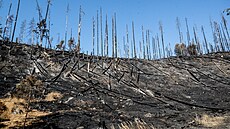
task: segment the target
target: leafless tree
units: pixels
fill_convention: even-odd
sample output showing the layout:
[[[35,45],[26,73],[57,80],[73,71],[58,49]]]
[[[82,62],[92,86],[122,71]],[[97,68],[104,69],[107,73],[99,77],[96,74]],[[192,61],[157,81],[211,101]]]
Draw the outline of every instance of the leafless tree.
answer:
[[[114,22],[114,17],[112,17],[112,55],[113,59],[115,55],[114,56],[115,50],[114,51],[115,48],[115,40],[114,36],[115,38],[114,34],[115,35]]]
[[[29,23],[28,34],[30,37],[29,41],[30,41],[31,44],[34,44],[34,37],[36,33],[36,25],[35,20],[33,17]]]
[[[64,50],[65,50],[67,42],[68,28],[68,21],[69,7],[69,3],[66,8],[66,18],[65,31],[65,36],[63,37],[65,37]]]
[[[176,23],[178,31],[180,42],[181,43],[183,43],[183,36],[181,30],[180,26],[181,28],[181,26],[179,18],[177,16],[176,21]]]
[[[143,58],[146,59],[145,48],[144,35],[144,28],[142,24],[142,37],[143,49]]]
[[[158,33],[156,38],[157,42],[157,46],[159,54],[159,58],[161,58],[161,54],[160,43]]]
[[[210,53],[209,50],[207,41],[204,30],[204,29],[202,25],[201,30],[203,34],[204,39],[205,47],[207,53]]]
[[[186,25],[187,33],[187,42],[189,46],[190,44],[190,34],[188,24],[187,18],[185,18]]]
[[[6,30],[7,31],[9,32],[9,31],[12,26],[13,19],[13,15],[10,15],[12,6],[12,2],[11,1],[9,8],[7,17],[5,25],[3,32],[3,39],[5,39]],[[8,38],[10,38],[9,36]],[[1,0],[1,2],[2,2],[2,1]]]
[[[78,55],[80,54],[81,42],[80,43],[81,30],[82,18],[82,14],[84,14],[84,11],[83,13],[82,9],[80,5],[79,14],[79,18],[78,31],[78,40],[76,48],[76,50],[75,50]]]
[[[17,21],[19,13],[20,4],[20,0],[18,0],[17,10],[16,13],[16,17],[15,18],[13,31],[12,36],[11,42],[14,42],[13,41],[14,37],[17,23]],[[11,43],[11,44],[12,44],[13,43]],[[11,47],[12,49],[12,46]]]
[[[135,60],[137,58],[136,51],[136,46],[135,39],[134,26],[134,22],[132,22],[132,26],[133,38],[133,42],[134,56]]]
[[[161,34],[161,40],[162,44],[163,56],[165,59],[165,48],[164,41],[163,30],[163,26],[161,20],[159,23],[159,27]]]
[[[128,25],[126,23],[126,44],[128,51],[128,58],[130,58],[130,51],[129,42],[129,38]],[[131,50],[131,52],[132,52],[132,51]]]
[[[115,57],[117,58],[118,57],[117,52],[118,54],[118,45],[117,36],[117,32],[116,19],[116,12],[114,15],[114,45],[115,49],[114,47],[115,51]]]
[[[94,50],[95,44],[95,21],[93,16],[92,20],[93,24],[92,22],[93,25],[92,30],[92,41],[93,51],[93,55],[95,55],[95,48]]]
[[[97,33],[97,56],[99,56],[99,22],[98,9],[97,11],[97,27],[96,25]]]
[[[100,8],[100,21],[101,35],[101,56],[103,56],[103,37],[102,32],[103,34],[102,30],[103,26],[102,28],[102,8]]]
[[[106,21],[105,34],[105,52],[106,50],[105,55],[108,56],[108,25],[107,14],[106,16]]]
[[[27,25],[26,20],[23,20],[20,28],[19,38],[19,42],[24,42],[26,31],[26,23]]]

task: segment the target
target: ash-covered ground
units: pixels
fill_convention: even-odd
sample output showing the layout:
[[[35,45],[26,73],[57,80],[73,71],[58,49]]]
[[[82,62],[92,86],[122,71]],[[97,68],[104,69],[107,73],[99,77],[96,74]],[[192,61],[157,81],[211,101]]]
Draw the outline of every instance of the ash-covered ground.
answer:
[[[173,57],[165,59],[155,60],[112,58],[90,56],[82,54],[78,55],[76,53],[51,50],[20,44],[14,44],[9,54],[9,45],[5,44],[0,44],[0,112],[1,128],[33,128],[37,129],[44,128],[82,129],[101,128],[120,128],[124,129],[131,128],[222,128],[230,128],[230,53],[214,53],[205,55],[190,57]]]

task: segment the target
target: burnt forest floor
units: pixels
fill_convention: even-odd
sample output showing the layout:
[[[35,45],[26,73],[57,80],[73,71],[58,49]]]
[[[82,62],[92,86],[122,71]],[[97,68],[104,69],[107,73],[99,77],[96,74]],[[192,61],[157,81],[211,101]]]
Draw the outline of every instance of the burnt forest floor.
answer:
[[[68,129],[94,129],[98,128],[121,129],[129,129],[142,128],[140,129],[159,128],[230,128],[230,53],[214,53],[200,56],[180,57],[174,57],[157,60],[130,59],[116,58],[110,58],[91,56],[81,54],[77,55],[71,52],[50,50],[22,44],[14,44],[9,53],[10,45],[1,43],[0,46],[0,127],[5,128],[33,128],[38,129],[43,128],[50,129],[55,128]]]

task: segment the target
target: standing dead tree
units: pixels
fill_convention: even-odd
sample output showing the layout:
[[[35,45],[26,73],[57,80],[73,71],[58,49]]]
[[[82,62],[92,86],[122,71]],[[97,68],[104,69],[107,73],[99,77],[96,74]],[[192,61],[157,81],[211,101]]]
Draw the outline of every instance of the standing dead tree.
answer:
[[[161,58],[161,54],[160,43],[158,33],[156,37],[158,50],[159,53],[158,54],[159,56],[157,57]]]
[[[29,42],[33,45],[34,43],[34,37],[36,33],[36,29],[35,31],[36,27],[36,25],[35,20],[33,17],[29,23],[29,27],[28,34],[30,37],[29,41],[30,40]]]
[[[27,25],[26,20],[22,21],[22,23],[20,29],[19,38],[19,42],[24,42],[26,31],[26,23]]]
[[[134,22],[132,22],[132,26],[133,38],[133,42],[134,56],[135,60],[137,58],[136,51],[136,47],[135,43],[136,45],[135,40],[134,27]]]
[[[215,31],[217,35],[218,43],[220,44],[220,48],[221,50],[219,51],[225,51],[222,39],[222,36],[220,31],[221,31],[218,23],[216,22],[214,22],[214,31]]]
[[[99,56],[99,22],[98,9],[97,11],[97,28],[96,26],[97,32],[97,56]]]
[[[68,3],[66,10],[66,19],[65,32],[65,36],[63,37],[65,37],[64,50],[65,50],[67,42],[68,26],[68,19],[69,9],[69,5]]]
[[[5,25],[3,32],[3,38],[5,41],[5,35],[6,31],[10,29],[12,27],[9,27],[13,25],[11,24],[13,21],[13,16],[14,15],[10,16],[12,6],[12,2],[11,1],[9,8],[7,17]],[[10,38],[9,36],[8,38]]]
[[[183,43],[183,37],[180,26],[181,26],[179,18],[177,17],[176,19],[176,23],[178,31],[180,42],[181,43]]]
[[[68,43],[69,51],[72,51],[72,48],[74,44],[74,38],[72,36],[72,27],[71,29],[71,35],[69,41],[68,39]]]
[[[204,30],[203,26],[202,25],[201,30],[203,34],[204,40],[205,45],[204,45],[207,53],[210,53],[209,50],[207,41]]]
[[[224,26],[228,39],[228,42],[230,42],[230,38],[227,25],[227,21],[223,15],[222,16],[222,22]]]
[[[40,37],[40,46],[42,47],[43,40],[44,36],[48,41],[51,46],[49,35],[48,32],[49,34],[49,30],[47,28],[47,18],[49,13],[51,2],[51,0],[48,0],[46,11],[45,17],[44,19],[42,18],[41,9],[39,5],[37,0],[36,0],[38,13],[39,13],[39,23],[37,23],[37,29],[39,29],[35,31],[38,31],[35,33],[39,33]]]
[[[118,46],[117,37],[117,33],[116,20],[116,12],[114,15],[114,50],[115,48],[114,52],[115,50],[115,55],[116,59],[118,56],[117,52],[118,54],[118,48],[117,50]]]
[[[101,56],[103,56],[103,37],[102,32],[103,34],[102,30],[103,26],[102,28],[102,8],[100,8],[100,22],[101,36]]]
[[[108,25],[107,14],[106,17],[106,21],[105,34],[105,55],[108,56]]]
[[[114,39],[115,35],[114,37],[115,33],[114,30],[115,32],[114,27],[114,17],[112,17],[112,55],[113,59],[115,55],[114,56],[115,50],[114,51],[115,47],[115,37]]]
[[[156,59],[156,46],[155,39],[156,38],[152,37],[152,49],[153,59]]]
[[[139,43],[139,50],[140,48],[139,55],[139,59],[141,59],[142,51],[142,44],[140,40]]]
[[[149,45],[148,34],[148,30],[146,30],[146,52],[147,58],[149,61]]]
[[[95,48],[94,50],[95,44],[95,21],[93,16],[92,21],[93,22],[92,25],[93,23],[92,30],[92,40],[93,52],[92,52],[94,57],[95,53]]]
[[[145,48],[144,35],[144,27],[142,25],[142,37],[143,49],[143,58],[146,59]]]
[[[3,35],[3,39],[9,41],[11,36],[12,30],[12,25],[14,20],[14,16],[12,15],[11,15],[7,17],[7,23],[5,27],[4,28]]]
[[[80,49],[81,44],[80,46],[81,41],[80,43],[81,30],[81,26],[82,22],[81,24],[82,20],[82,14],[84,14],[84,11],[83,13],[82,9],[80,5],[79,14],[79,18],[78,31],[78,40],[77,45],[75,51],[77,54],[79,59]]]
[[[226,50],[229,51],[230,49],[229,50],[229,45],[227,37],[225,33],[223,25],[221,23],[221,28],[223,36],[223,40]]]
[[[129,40],[129,36],[128,25],[126,23],[126,43],[128,51],[128,59],[130,57],[130,53]]]
[[[216,51],[214,52],[216,52],[220,51],[217,38],[216,33],[214,29],[214,28],[211,18],[210,20],[210,24],[213,36],[214,45],[214,49],[212,49]],[[212,50],[211,52],[213,52]]]
[[[165,47],[164,42],[163,29],[162,22],[159,22],[159,27],[161,34],[161,40],[162,44],[163,56],[165,59]],[[178,27],[178,29],[179,29],[179,28]],[[180,33],[180,30],[179,31]]]
[[[12,44],[14,37],[17,23],[18,16],[19,12],[20,4],[20,0],[18,0],[17,10],[16,13],[16,17],[15,18],[13,31],[11,41],[11,47],[12,49]]]
[[[187,18],[185,18],[186,25],[187,33],[187,42],[189,46],[190,44],[190,36],[188,24]]]
[[[197,45],[197,50],[199,54],[202,54],[202,51],[200,43],[198,39],[197,34],[195,27],[193,27],[194,36],[196,47]]]

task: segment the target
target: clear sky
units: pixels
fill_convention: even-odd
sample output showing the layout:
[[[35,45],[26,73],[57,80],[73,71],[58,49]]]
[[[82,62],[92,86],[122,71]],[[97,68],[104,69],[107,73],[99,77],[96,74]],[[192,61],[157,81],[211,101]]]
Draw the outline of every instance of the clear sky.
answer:
[[[159,21],[161,21],[163,25],[164,36],[166,44],[171,43],[171,46],[179,42],[179,37],[176,25],[176,16],[180,19],[182,34],[183,32],[184,41],[187,41],[186,36],[185,18],[187,18],[191,35],[192,38],[192,27],[196,26],[201,42],[203,39],[200,28],[203,24],[208,41],[209,42],[213,42],[210,24],[210,18],[214,21],[220,22],[223,10],[230,7],[230,0],[51,0],[52,3],[51,8],[51,37],[53,37],[53,47],[57,42],[58,33],[60,33],[60,38],[64,40],[65,28],[66,9],[68,4],[70,9],[68,16],[69,16],[68,23],[68,38],[72,27],[73,35],[77,40],[77,33],[79,10],[80,4],[84,12],[82,19],[81,49],[82,50],[92,52],[92,17],[96,18],[96,12],[102,8],[103,16],[103,35],[104,37],[105,23],[105,16],[108,15],[109,29],[109,38],[110,50],[111,48],[111,37],[112,17],[114,13],[116,13],[117,23],[118,41],[122,50],[123,50],[123,37],[126,33],[126,24],[128,24],[130,41],[132,37],[131,31],[132,25],[132,21],[134,21],[135,28],[136,44],[137,46],[141,40],[142,31],[141,28],[143,24],[145,30],[150,29],[150,36],[155,36],[160,33],[159,28]],[[24,20],[30,21],[34,17],[37,23],[38,21],[38,14],[36,8],[36,0],[21,0],[18,22],[15,36],[17,37],[19,34],[21,23]],[[3,0],[2,8],[0,9],[1,23],[4,25],[10,2],[13,2],[11,14],[16,14],[17,0]],[[47,0],[38,0],[39,3],[42,9],[43,17],[45,15]],[[226,15],[226,18],[229,22],[230,17]]]

